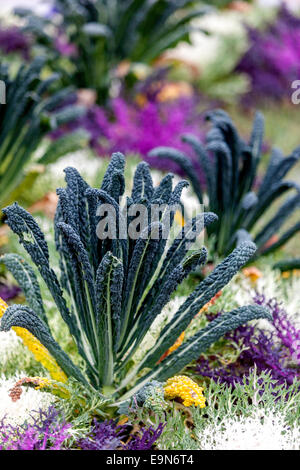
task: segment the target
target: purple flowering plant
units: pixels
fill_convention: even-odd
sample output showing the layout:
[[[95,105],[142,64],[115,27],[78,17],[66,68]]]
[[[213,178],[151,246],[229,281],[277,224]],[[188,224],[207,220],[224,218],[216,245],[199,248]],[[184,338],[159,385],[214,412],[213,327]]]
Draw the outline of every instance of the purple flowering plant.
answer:
[[[107,420],[99,422],[95,419],[93,422],[90,432],[82,439],[78,440],[78,447],[82,450],[116,450],[122,447],[121,441],[124,436],[124,429],[122,426],[118,426],[114,420]]]
[[[85,128],[91,133],[91,145],[99,155],[107,155],[117,150],[137,154],[147,161],[149,161],[147,154],[155,145],[174,145],[180,150],[186,149],[186,145],[182,143],[180,136],[184,133],[193,132],[199,135],[201,118],[193,119],[196,113],[194,101],[190,98],[182,98],[170,103],[160,103],[152,100],[141,107],[122,98],[116,98],[111,103],[114,119],[110,122],[107,114],[102,108],[95,106],[82,121]],[[158,159],[151,161],[152,165],[159,169],[173,171],[180,174],[180,169],[178,165]],[[196,166],[198,161],[194,158]],[[198,164],[198,171],[201,172]]]
[[[166,425],[160,422],[156,429],[151,426],[148,428],[145,427],[141,429],[141,436],[133,437],[125,447],[125,450],[149,450],[152,448],[156,441],[161,435],[165,426]]]
[[[64,134],[79,128],[85,129],[89,134],[91,147],[99,156],[103,157],[117,151],[124,153],[136,154],[156,168],[165,171],[171,171],[183,176],[183,172],[178,164],[159,158],[148,158],[148,153],[153,147],[173,145],[177,150],[185,151],[193,162],[196,171],[201,181],[204,182],[199,161],[196,155],[181,138],[182,135],[191,133],[199,137],[203,137],[204,109],[208,104],[193,89],[181,91],[180,84],[168,83],[165,69],[158,71],[136,86],[133,93],[129,96],[124,93],[118,97],[111,99],[108,109],[95,105],[90,106],[86,114],[82,117],[50,134],[55,138],[60,137]],[[164,98],[164,92],[168,93],[168,89],[172,90],[175,95]]]
[[[237,360],[228,364],[224,365],[215,355],[201,356],[196,366],[196,370],[199,375],[213,379],[234,386],[238,383],[243,383],[243,378],[248,376],[253,368],[256,367],[258,373],[265,371],[270,372],[272,378],[279,384],[283,384],[288,387],[293,383],[295,379],[300,379],[300,331],[290,320],[286,311],[276,299],[266,299],[264,294],[257,294],[254,299],[255,304],[266,306],[271,311],[273,318],[273,330],[267,330],[258,325],[243,325],[231,332],[225,335],[226,343],[230,344],[243,345],[242,351]],[[210,320],[216,316],[208,315],[208,319]]]
[[[193,18],[202,16],[208,11],[207,7],[197,8],[191,0],[176,1],[172,0],[154,0],[150,2],[131,0],[116,0],[112,3],[105,0],[73,0],[69,2],[62,0],[53,0],[51,12],[46,17],[42,17],[29,10],[19,9],[19,14],[23,19],[26,28],[34,35],[35,41],[38,45],[47,45],[47,54],[51,59],[51,66],[55,72],[60,65],[60,54],[69,58],[64,76],[67,85],[71,83],[78,88],[92,88],[97,91],[97,103],[105,106],[109,100],[110,93],[114,86],[126,82],[130,86],[136,64],[143,64],[149,67],[167,50],[173,48],[181,41],[189,41],[189,34],[191,30],[190,22]],[[52,33],[45,32],[50,23]],[[62,74],[66,67],[61,67]]]
[[[29,419],[22,424],[14,425],[10,423],[5,418],[0,421],[0,450],[62,450],[67,449],[70,445],[66,442],[71,436],[69,432],[72,426],[70,423],[67,423],[62,414],[56,407],[52,405],[46,410],[33,411],[30,415]],[[156,429],[154,426],[142,427],[137,435],[130,436],[130,432],[131,426],[125,425],[118,425],[116,421],[112,420],[98,421],[94,419],[89,432],[85,437],[75,441],[70,447],[82,450],[150,450],[162,433],[164,428],[164,423],[159,423]]]

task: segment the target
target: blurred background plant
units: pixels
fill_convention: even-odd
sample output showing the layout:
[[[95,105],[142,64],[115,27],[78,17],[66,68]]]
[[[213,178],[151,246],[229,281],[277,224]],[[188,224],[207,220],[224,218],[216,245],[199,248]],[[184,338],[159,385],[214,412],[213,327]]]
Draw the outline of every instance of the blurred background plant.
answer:
[[[60,77],[56,74],[50,76],[46,79],[42,78],[42,69],[45,61],[41,58],[36,58],[29,67],[21,66],[18,70],[16,75],[12,74],[10,68],[5,65],[1,65],[0,72],[0,78],[5,85],[6,102],[0,106],[0,204],[1,208],[10,201],[19,197],[24,188],[20,188],[21,183],[31,185],[41,170],[37,170],[31,167],[31,172],[26,174],[29,164],[44,165],[55,160],[69,152],[77,149],[83,145],[83,133],[70,134],[55,142],[43,141],[49,131],[83,114],[86,110],[79,106],[70,106],[61,110],[57,109],[70,90],[64,89],[51,94],[51,85]],[[41,154],[34,159],[34,155],[38,148]],[[26,175],[27,181],[23,182]]]
[[[30,50],[31,44],[28,36],[23,33],[19,27],[15,26],[6,26],[0,25],[0,48],[1,52],[7,56],[11,54],[20,54],[24,60],[28,61],[30,57]]]
[[[286,38],[291,25],[291,34],[297,36],[298,18],[286,8],[262,8],[259,2],[235,2],[223,1],[209,2],[191,1],[168,2],[156,1],[149,4],[143,1],[110,2],[107,9],[105,0],[54,0],[44,15],[27,8],[16,8],[16,14],[11,21],[18,24],[19,33],[31,47],[26,56],[44,55],[50,68],[61,73],[64,85],[72,83],[78,90],[73,101],[86,106],[89,111],[86,118],[65,129],[65,131],[80,126],[88,128],[91,146],[102,157],[122,145],[121,151],[137,153],[145,159],[146,146],[168,145],[171,139],[178,149],[182,146],[178,138],[179,133],[187,128],[187,121],[197,135],[201,136],[203,125],[200,115],[203,109],[215,107],[216,101],[232,110],[232,104],[240,102],[247,105],[247,110],[257,104],[258,95],[255,90],[256,84],[250,72],[251,67],[242,70],[242,64],[255,60],[258,54],[267,54],[270,44],[275,52],[277,28]],[[283,43],[277,58],[277,66],[272,66],[270,57],[260,58],[260,64],[253,63],[257,74],[266,69],[264,64],[268,61],[268,80],[278,81],[278,68],[286,58],[290,58],[288,77],[281,87],[285,89],[285,103],[290,91],[289,78],[296,72],[293,63],[296,56],[290,43]],[[156,14],[166,29],[160,28],[160,35],[165,39],[161,43],[161,47],[153,48],[158,30],[149,27],[155,23]],[[272,130],[274,118],[281,123],[290,112],[295,112],[291,109],[277,117],[273,111],[267,116]],[[266,90],[266,94],[260,93],[260,104],[265,107],[271,90]],[[168,170],[166,163],[153,159],[152,163],[161,169]],[[249,118],[241,108],[238,113],[249,126]],[[158,86],[166,90],[162,93],[153,94],[152,89]],[[130,5],[128,13],[121,19],[120,10]],[[257,45],[252,40],[250,31],[259,38]],[[181,117],[183,106],[187,114],[185,118]],[[170,165],[171,170],[178,170],[178,166]],[[277,136],[285,145],[287,140]],[[268,40],[260,40],[266,35]]]
[[[8,203],[16,200],[23,201],[26,205],[34,200],[23,200],[24,193],[33,186],[37,178],[45,171],[46,165],[66,154],[84,146],[87,141],[87,134],[82,130],[78,130],[62,137],[54,142],[46,138],[48,132],[77,117],[82,116],[85,111],[83,107],[71,105],[62,110],[58,109],[61,102],[70,92],[68,88],[53,92],[52,85],[59,80],[59,76],[55,73],[44,79],[41,73],[45,62],[42,58],[36,58],[29,66],[21,65],[14,74],[11,67],[3,64],[0,65],[0,79],[5,85],[5,104],[0,104],[0,205],[1,209]],[[0,292],[5,300],[15,296],[19,291],[14,286],[6,285],[5,273],[1,269]],[[0,246],[6,243],[5,227],[3,227],[0,237]]]

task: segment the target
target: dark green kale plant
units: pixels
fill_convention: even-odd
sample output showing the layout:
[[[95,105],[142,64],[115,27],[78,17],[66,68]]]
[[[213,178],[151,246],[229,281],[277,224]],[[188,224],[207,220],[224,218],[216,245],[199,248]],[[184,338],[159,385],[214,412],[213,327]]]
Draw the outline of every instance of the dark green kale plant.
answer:
[[[181,138],[195,151],[205,175],[206,183],[205,190],[197,176],[197,172],[190,158],[182,152],[168,147],[159,147],[152,150],[149,155],[172,160],[180,166],[190,181],[200,203],[204,202],[207,209],[218,215],[218,220],[206,229],[209,235],[215,235],[214,249],[219,256],[225,256],[232,250],[235,245],[246,239],[252,239],[257,246],[256,256],[268,254],[279,248],[300,231],[300,221],[285,229],[285,222],[289,223],[291,216],[300,206],[300,185],[294,181],[284,179],[289,170],[300,160],[300,147],[296,148],[287,158],[277,148],[272,151],[267,168],[261,181],[258,175],[258,169],[262,154],[264,131],[264,120],[261,114],[257,112],[253,125],[253,131],[248,143],[240,135],[228,114],[220,109],[207,114],[207,119],[213,124],[207,135],[205,145],[192,135],[186,135]],[[278,208],[276,204],[279,198],[288,192],[295,193],[286,197],[283,203]],[[273,214],[270,218],[266,212],[273,207]]]
[[[274,265],[274,269],[278,269],[282,272],[297,270],[299,270],[300,268],[300,258],[290,258],[292,259],[288,259],[282,260],[278,262]]]
[[[124,172],[125,160],[122,154],[116,153],[112,157],[102,182],[101,189],[93,189],[85,182],[74,168],[65,168],[67,186],[57,190],[59,200],[55,220],[55,232],[56,248],[59,254],[61,275],[59,280],[50,264],[48,247],[43,234],[33,217],[16,203],[3,209],[7,222],[35,264],[74,340],[85,366],[81,371],[55,341],[49,328],[37,279],[29,265],[16,255],[7,255],[2,258],[25,292],[29,306],[16,305],[8,307],[1,320],[1,330],[6,331],[15,326],[26,328],[46,347],[66,374],[108,395],[124,399],[135,393],[151,380],[163,381],[181,370],[225,333],[255,318],[271,318],[267,309],[256,305],[247,306],[225,313],[189,338],[175,351],[160,361],[165,352],[171,347],[202,307],[214,297],[255,253],[256,247],[252,242],[246,241],[233,251],[208,277],[198,284],[161,332],[154,346],[147,351],[140,362],[134,361],[133,356],[140,346],[143,339],[179,284],[198,266],[205,263],[207,252],[205,248],[194,251],[190,250],[190,243],[195,241],[200,232],[218,218],[212,213],[203,213],[186,222],[172,242],[163,234],[168,221],[174,222],[175,208],[180,201],[182,190],[188,183],[182,180],[173,188],[171,173],[166,175],[158,186],[154,187],[147,163],[141,162],[136,168],[131,195],[120,206],[120,200],[125,190]],[[130,226],[135,220],[130,211],[135,203],[148,210],[155,204],[162,208],[156,221],[147,219],[147,224],[134,239],[130,235]],[[118,218],[106,219],[100,213],[104,205],[114,208]],[[105,237],[109,221],[116,221],[117,237]]]

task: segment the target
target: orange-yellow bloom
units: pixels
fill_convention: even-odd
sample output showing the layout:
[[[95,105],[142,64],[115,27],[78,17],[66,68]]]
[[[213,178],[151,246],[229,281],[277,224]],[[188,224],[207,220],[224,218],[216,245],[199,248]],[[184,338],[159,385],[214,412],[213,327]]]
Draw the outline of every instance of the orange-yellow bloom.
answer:
[[[178,224],[179,225],[184,228],[185,222],[184,218],[181,212],[180,211],[176,211],[175,214],[175,220]]]
[[[222,292],[221,289],[211,300],[202,307],[196,316],[199,314],[207,311],[209,307],[210,307],[215,304],[215,301],[221,296]]]

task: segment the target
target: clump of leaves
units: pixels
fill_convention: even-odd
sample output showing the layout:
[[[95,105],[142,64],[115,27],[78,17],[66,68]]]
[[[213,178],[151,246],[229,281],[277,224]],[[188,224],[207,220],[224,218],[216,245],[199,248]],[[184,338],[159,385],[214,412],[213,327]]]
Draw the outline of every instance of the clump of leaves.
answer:
[[[258,325],[245,325],[241,326],[234,331],[226,334],[225,337],[227,344],[238,345],[243,348],[237,359],[230,362],[225,360],[221,354],[218,359],[213,351],[206,359],[203,355],[199,358],[196,370],[201,376],[212,378],[231,385],[234,387],[236,383],[242,383],[244,378],[249,375],[254,366],[258,372],[268,371],[275,384],[283,384],[288,388],[295,380],[300,380],[300,353],[299,349],[300,339],[300,332],[294,324],[289,320],[287,312],[284,309],[275,299],[266,299],[264,294],[254,296],[254,301],[259,305],[264,305],[268,307],[272,313],[273,321],[273,330],[268,331]],[[215,317],[209,315],[210,320]]]
[[[151,380],[163,381],[180,371],[225,333],[252,319],[263,317],[272,319],[267,308],[255,305],[243,307],[225,313],[189,338],[175,351],[160,361],[165,352],[170,348],[201,308],[217,294],[255,253],[256,247],[252,242],[246,241],[233,251],[206,279],[199,283],[161,332],[156,344],[147,352],[139,363],[134,364],[132,358],[152,324],[167,303],[179,284],[198,266],[205,263],[207,252],[205,248],[190,253],[190,247],[201,231],[217,218],[213,213],[202,213],[187,222],[169,246],[164,231],[167,222],[173,224],[176,207],[180,201],[182,190],[188,183],[182,180],[173,189],[171,173],[165,176],[158,187],[154,187],[148,166],[144,161],[138,165],[134,176],[132,192],[122,207],[119,202],[125,190],[124,172],[125,160],[124,155],[116,153],[112,157],[102,182],[101,189],[93,189],[85,182],[74,168],[65,168],[67,187],[58,189],[59,200],[55,220],[56,248],[59,254],[61,275],[59,280],[50,265],[49,252],[44,235],[32,216],[16,203],[3,209],[9,226],[19,236],[19,240],[35,264],[74,340],[85,366],[81,369],[77,367],[55,341],[49,327],[37,279],[31,267],[20,257],[13,255],[2,258],[25,292],[28,306],[16,305],[7,308],[1,320],[1,330],[6,331],[15,325],[27,329],[47,348],[66,375],[107,395],[126,400]],[[136,222],[129,211],[135,203],[149,212],[154,203],[162,208],[156,221],[148,220],[146,227],[140,230],[137,237],[130,237],[129,225]],[[105,234],[107,223],[99,214],[105,203],[115,208],[116,237],[110,237]]]
[[[264,120],[261,114],[257,112],[254,122],[250,141],[246,142],[240,135],[228,114],[220,109],[207,113],[207,118],[213,125],[206,137],[205,145],[192,135],[183,135],[183,140],[190,145],[197,155],[204,172],[206,181],[206,187],[205,191],[208,197],[207,209],[212,211],[218,215],[218,220],[207,229],[209,235],[216,234],[215,243],[215,251],[220,256],[227,255],[237,243],[241,243],[245,239],[252,239],[258,248],[256,256],[269,254],[283,245],[300,230],[300,221],[288,228],[278,237],[279,232],[289,220],[296,209],[300,209],[300,187],[298,183],[284,179],[289,170],[300,160],[300,147],[296,148],[289,156],[285,157],[278,149],[274,149],[270,157],[267,169],[260,183],[258,183],[258,168],[262,155],[262,149],[264,133]],[[200,203],[204,201],[204,189],[199,180],[192,161],[184,153],[168,147],[158,147],[150,152],[151,156],[169,159],[177,163],[189,178]],[[271,218],[265,223],[267,209],[273,206],[275,212],[277,199],[292,190],[295,194],[285,198],[283,203]]]
[[[108,99],[112,86],[117,86],[123,73],[128,77],[127,84],[136,81],[132,72],[134,64],[144,64],[149,65],[168,49],[174,47],[179,41],[188,40],[191,27],[189,23],[192,19],[201,15],[207,11],[207,7],[195,8],[189,8],[194,3],[190,0],[151,0],[118,0],[114,1],[102,0],[54,0],[55,10],[59,15],[58,22],[54,23],[53,19],[40,17],[29,10],[19,9],[16,12],[25,18],[25,30],[31,32],[39,43],[46,46],[47,52],[52,58],[54,70],[66,69],[65,77],[69,84],[71,80],[78,88],[92,88],[96,90],[99,104],[104,104]],[[50,23],[55,35],[48,34],[46,26]],[[69,67],[59,61],[63,53],[64,61],[69,60]],[[125,62],[129,64],[127,72]]]
[[[55,73],[44,80],[41,75],[45,62],[43,58],[39,57],[32,62],[30,66],[21,65],[14,77],[10,68],[2,63],[0,65],[0,76],[1,84],[5,84],[2,91],[5,104],[0,104],[0,208],[6,203],[11,202],[11,195],[24,180],[29,163],[32,163],[34,153],[43,141],[45,145],[43,153],[34,163],[44,165],[80,147],[86,139],[81,131],[64,136],[55,142],[47,142],[43,140],[48,132],[82,115],[85,110],[80,106],[70,106],[60,111],[56,111],[62,100],[70,93],[70,89],[64,89],[52,94],[52,85],[58,81],[59,76]]]

